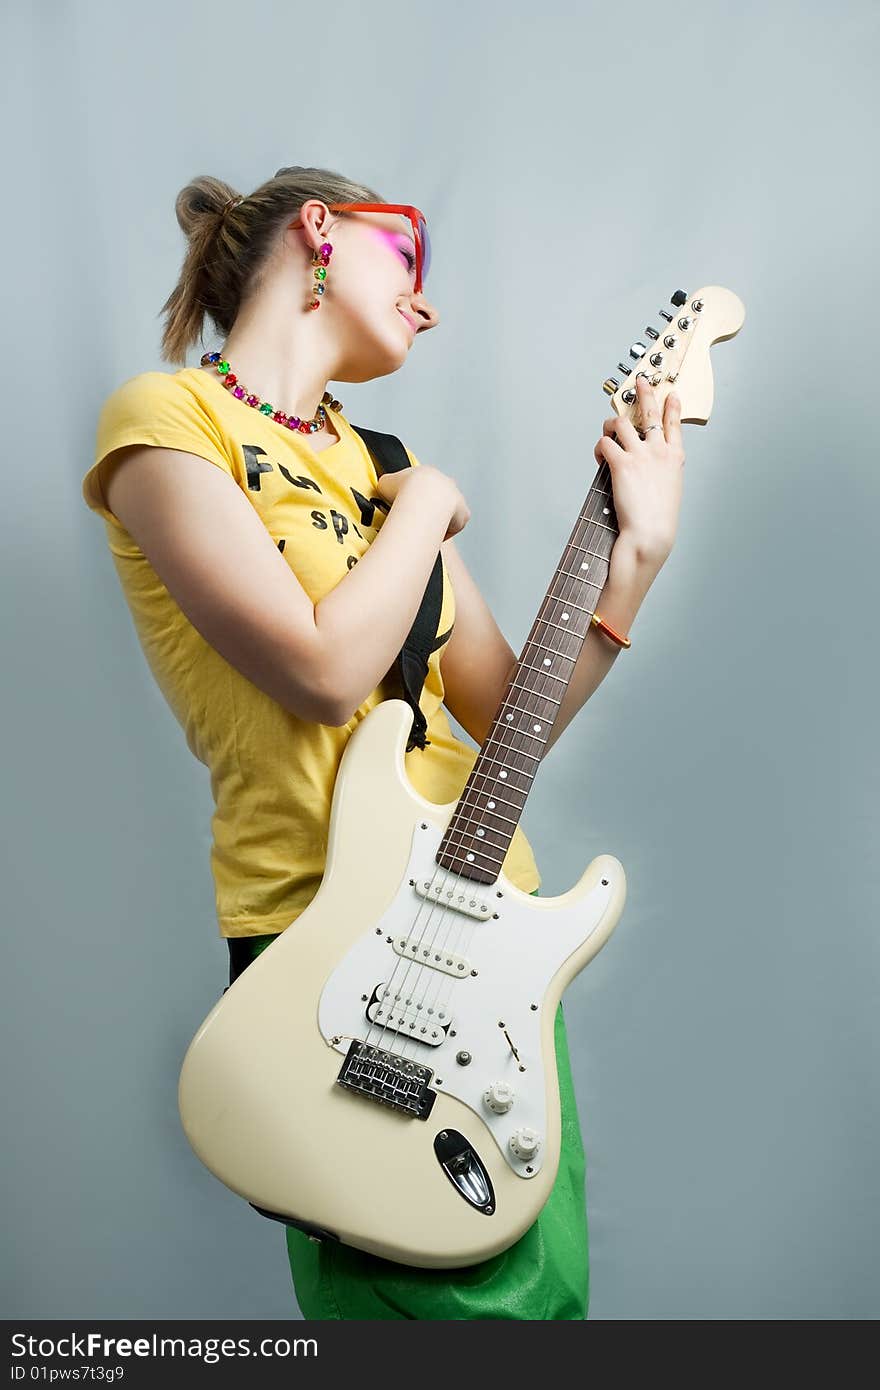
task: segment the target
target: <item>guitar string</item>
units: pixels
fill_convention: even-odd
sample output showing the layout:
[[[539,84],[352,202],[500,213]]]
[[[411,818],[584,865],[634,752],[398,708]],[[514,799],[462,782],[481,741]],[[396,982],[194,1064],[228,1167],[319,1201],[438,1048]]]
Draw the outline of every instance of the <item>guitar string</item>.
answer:
[[[389,981],[385,982],[383,986],[387,991],[387,997],[394,998],[392,991],[398,984],[402,990],[404,988],[408,979],[413,964],[417,964],[418,968],[419,974],[423,974],[427,969],[430,973],[428,978],[435,976],[439,973],[432,967],[426,967],[418,960],[408,956],[401,958],[399,957],[394,970]],[[433,908],[423,929],[421,935],[416,943],[417,949],[421,948],[424,954],[424,949],[423,944],[426,931],[434,916]],[[587,529],[585,535],[580,537],[580,539],[585,539],[589,533],[589,528],[598,521],[598,517],[588,516],[582,520]],[[397,973],[401,959],[406,959],[407,963],[407,969],[402,982],[397,979]],[[607,471],[607,465],[602,465],[598,471],[590,492],[597,488],[597,482],[603,478],[603,474]],[[522,693],[526,695],[539,693],[535,687],[526,687],[522,688]],[[440,918],[440,926],[442,926],[444,921],[451,909],[444,908]],[[449,994],[454,984],[459,982],[460,977],[451,977],[449,980]],[[570,600],[570,596],[555,594],[551,596],[555,600],[562,598],[563,602]],[[404,1038],[404,1043],[410,1041],[419,1041],[413,1035],[412,1039],[405,1034],[397,1035]],[[389,1029],[389,1025],[385,1023],[382,1027],[382,1039]],[[437,870],[435,870],[431,886],[433,887],[438,876]],[[432,945],[436,947],[436,939],[438,934],[439,928],[435,932]],[[385,1011],[388,1017],[393,1016],[393,1007]],[[455,916],[461,921],[466,915],[456,912]],[[566,570],[566,575],[573,580],[580,577],[577,575],[571,575]],[[529,673],[541,674],[536,668],[529,668]],[[526,769],[520,767],[513,770],[525,773]],[[603,514],[610,514],[607,509],[603,509]],[[607,500],[607,498],[597,498],[596,501]],[[412,934],[407,939],[408,943],[411,942]],[[541,619],[539,614],[539,621],[547,621],[547,619]],[[421,912],[421,907],[418,915],[417,913],[416,922]],[[518,754],[521,750],[511,750]],[[444,945],[444,950],[448,951],[448,946]],[[399,1050],[403,1048],[403,1044],[399,1044]],[[370,1033],[375,1025],[371,1024]],[[405,1011],[407,1006],[404,1003],[403,1007]],[[534,710],[530,713],[534,715]],[[601,526],[605,523],[599,523]]]
[[[430,972],[427,976],[429,984],[429,990],[432,983],[436,986],[435,1002],[436,1000],[436,994],[439,994],[445,982],[447,987],[447,995],[450,997],[455,984],[460,982],[460,978],[453,977],[449,977],[447,981],[440,980],[439,984],[434,977],[445,973],[437,971],[431,967],[425,967],[420,961],[418,964],[417,979],[425,974],[426,969]],[[593,492],[600,482],[603,486],[603,490],[604,496],[596,499],[596,501],[606,500],[611,502],[611,507],[603,507],[602,515],[610,515],[613,509],[613,495],[610,490],[606,492],[604,490],[604,484],[606,477],[610,477],[610,471],[608,468],[607,462],[603,462],[598,469],[588,497],[588,505]],[[609,529],[604,523],[599,522],[598,517],[589,515],[583,519],[587,529],[587,533],[579,539],[586,539],[590,527],[596,525]],[[392,978],[387,987],[385,997],[400,997],[391,995],[391,990],[395,982],[395,978],[401,957],[399,958],[392,973]],[[406,1044],[410,1041],[418,1042],[418,1039],[414,1037],[410,1038],[405,1035],[397,1035],[403,1037],[403,1044],[398,1044],[398,1047],[404,1049],[401,1055],[405,1055],[405,1050]],[[540,693],[536,687],[535,686],[522,688],[522,693],[528,695],[535,695]],[[415,961],[411,958],[407,958],[407,970],[404,978],[403,985],[404,987],[409,975],[411,966]],[[562,602],[571,602],[571,595],[561,595],[555,594],[551,597],[557,601],[561,598]],[[575,574],[565,571],[566,578],[573,580],[581,579],[581,584],[585,583],[579,574]],[[461,923],[464,921],[466,914],[457,913],[455,914],[459,919],[459,938],[463,929]],[[440,918],[441,925],[452,909],[444,908]],[[537,668],[528,667],[529,674],[540,674]],[[437,870],[435,870],[431,883],[432,887],[438,876]],[[418,945],[423,943],[426,927],[424,927]],[[581,646],[589,632],[589,626],[587,632],[583,637],[578,639]],[[524,752],[524,750],[511,750],[514,755],[518,756]],[[428,926],[434,914],[434,913],[433,907],[428,916]],[[610,552],[609,557],[599,556],[599,558],[610,564]],[[527,770],[521,767],[513,769],[519,772],[525,774]],[[383,1025],[382,1034],[382,1038],[388,1029],[388,1025]],[[541,618],[539,613],[538,621],[546,623],[550,619]],[[540,645],[537,639],[531,639],[530,644]],[[464,822],[473,821],[474,817],[464,817]],[[427,990],[423,995],[421,1003],[424,1003],[427,998]],[[532,718],[537,712],[533,710],[527,712]],[[433,944],[436,946],[437,931],[435,931]],[[444,944],[443,951],[448,951],[449,947]],[[497,736],[493,736],[490,741],[497,741]],[[513,693],[514,688],[512,685],[508,694]],[[475,923],[471,928],[471,936],[475,928]],[[408,944],[411,942],[411,936],[406,939]],[[640,431],[640,437],[646,437]],[[486,856],[491,860],[491,855]],[[402,1008],[406,1009],[407,1003]],[[589,550],[588,553],[596,553]],[[415,920],[418,920],[418,912]],[[484,776],[487,774],[479,774],[478,775]],[[577,661],[577,656],[573,659]],[[503,701],[506,705],[507,700]],[[523,713],[520,709],[518,712]],[[584,548],[580,546],[576,548]],[[561,655],[566,655],[560,652]]]
[[[389,1050],[394,1049],[396,1055],[403,1056],[402,1045],[394,1040],[404,1036],[391,1029],[386,1021],[379,1025],[374,1021],[370,1019],[368,1011],[370,1006],[368,1002],[366,1008],[368,1022],[368,1026],[362,1041],[362,1046],[383,1049],[385,1036],[390,1030],[393,1034],[392,1041],[388,1046]],[[402,958],[407,960],[407,973],[404,977],[404,984],[408,975],[410,962],[408,958],[397,956],[393,969],[388,980],[380,983],[380,989],[384,991],[377,1000],[377,1013],[385,1012],[386,1016],[390,1013],[390,1006],[386,1007],[383,1003],[384,999],[393,1000],[394,996],[392,992],[397,982],[396,977]],[[429,906],[433,911],[433,904],[424,898],[420,903],[413,921],[413,927],[415,927],[425,907]],[[374,1042],[373,1037],[374,1032],[378,1027],[378,1037]],[[412,931],[404,938],[408,943],[411,939]],[[434,880],[441,866],[438,865],[434,873]],[[426,929],[424,926],[422,932],[422,938]]]
[[[439,997],[443,990],[444,986],[446,987],[446,998],[442,1000],[443,1009],[449,1007],[449,1002],[453,991],[455,987],[464,977],[454,976],[446,976],[444,972],[438,971],[432,967],[427,967],[428,971],[428,988],[423,995],[421,1002],[426,1004],[432,983],[435,987],[434,996],[431,1002],[431,1006],[435,1013],[439,1013],[441,1001]],[[542,695],[542,691],[535,686],[527,687],[522,687],[512,686],[510,693],[512,694],[517,690],[525,696]],[[574,581],[573,587],[578,591],[578,581],[582,584],[585,582],[577,572],[573,573],[566,570],[563,572],[567,580]],[[551,596],[554,601],[571,602],[572,594],[563,594],[555,593]],[[589,533],[589,527],[598,522],[598,517],[588,516],[583,519],[583,523]],[[518,704],[516,712],[525,713],[532,719],[537,716],[537,711],[533,710],[523,710]],[[529,677],[533,674],[538,675],[542,674],[538,668],[528,667],[528,673]],[[594,503],[600,503],[608,499],[604,493],[595,499]],[[601,467],[597,474],[597,478],[594,482],[591,492],[597,487],[597,481],[601,477],[602,471]],[[539,636],[530,640],[533,645],[541,646],[541,640]],[[444,943],[442,950],[444,954],[450,954],[450,947]],[[540,613],[536,622],[545,622],[548,620],[541,618]],[[610,510],[603,507],[603,515],[610,514]],[[527,770],[521,768],[517,770],[528,776]],[[573,542],[574,548],[581,548],[578,544]],[[504,707],[507,702],[506,698],[501,708],[502,712]],[[505,759],[506,764],[510,766],[510,759]],[[583,640],[578,635],[578,641],[582,644]],[[579,539],[587,539],[587,534]],[[465,914],[456,914],[463,917]],[[518,752],[522,750],[514,750]],[[601,525],[605,523],[598,523]]]
[[[388,998],[393,1001],[395,986],[402,993],[405,989],[406,983],[413,965],[422,970],[427,967],[409,956],[401,957],[395,952],[397,958],[389,979],[382,983]],[[395,1042],[393,1038],[387,1049],[394,1051],[396,1055],[406,1058],[405,1048],[408,1042],[416,1040],[400,1033],[386,1022],[381,1025],[378,1042],[371,1041],[374,1028],[378,1026],[371,1020],[364,1041],[365,1046],[383,1047],[385,1034],[390,1031],[401,1041]],[[434,900],[422,899],[414,920],[414,927],[418,922],[419,918],[427,907],[428,917],[416,947],[420,946],[437,906]],[[438,864],[431,883],[432,888],[440,873],[448,873]],[[406,968],[402,981],[396,978],[402,962],[405,962]],[[441,920],[451,910],[444,906],[441,910]],[[411,942],[413,934],[411,931],[405,939],[407,943]],[[393,1006],[389,1005],[385,1010],[388,1017]],[[406,1001],[402,1006],[405,1014],[407,1006]]]
[[[407,968],[402,982],[396,979],[401,957],[396,963],[389,982],[383,982],[384,993],[377,1004],[377,1012],[381,1011],[381,1001],[387,999],[391,1001],[385,1009],[386,1018],[393,1018],[394,1002],[400,995],[394,993],[395,988],[399,983],[401,991],[405,989],[413,964],[417,964],[416,985],[412,992],[414,994],[418,986],[419,979],[425,977],[425,972],[428,971],[429,990],[431,984],[435,984],[436,990],[439,994],[443,981],[438,985],[433,977],[444,972],[438,972],[432,967],[427,967],[417,958],[419,949],[425,954],[423,945],[425,934],[434,917],[433,907],[416,945],[417,954],[415,959],[410,956],[404,957],[407,961]],[[384,1038],[387,1031],[394,1031],[398,1038],[403,1038],[403,1043],[397,1042],[395,1049],[397,1055],[406,1057],[406,1044],[410,1041],[417,1042],[421,1041],[414,1035],[400,1034],[387,1023],[382,1026],[380,1043]],[[417,1021],[419,1010],[423,1007],[427,997],[427,991],[416,1004],[415,1009],[412,1008],[412,998],[406,1000],[402,1006],[404,1013],[404,1020],[407,1016],[406,1011],[410,1007],[410,1019],[415,1012]],[[588,515],[582,522],[586,529],[585,533],[579,539],[587,539],[591,527],[597,524],[604,525],[604,523],[598,523],[598,517]],[[436,948],[436,939],[440,929],[451,910],[445,906],[440,916],[440,923],[434,934],[432,949]],[[591,494],[597,486],[597,482],[603,477],[603,471],[607,471],[607,466],[603,465],[597,472],[596,478],[591,488]],[[451,996],[453,986],[458,983],[461,977],[453,977],[448,980],[447,989],[447,996]],[[539,693],[536,687],[525,687],[522,693],[527,695]],[[552,594],[553,600],[570,601],[570,596]],[[537,668],[528,668],[529,675],[534,674],[539,676],[540,672]],[[567,577],[573,580],[578,579],[578,575],[565,571]],[[601,494],[594,502],[608,500],[607,495]],[[431,887],[435,884],[439,873],[435,870]],[[466,914],[455,913],[460,923]],[[603,514],[611,515],[609,508],[603,508]],[[406,939],[408,944],[412,941],[412,932]],[[525,773],[525,769],[520,767],[514,770]],[[421,912],[421,907],[416,918],[416,923]],[[430,1013],[422,1016],[430,1019]],[[540,619],[540,613],[538,621],[549,621],[546,619]],[[518,754],[523,750],[512,750]],[[448,951],[449,947],[444,945],[444,950]],[[460,937],[462,929],[460,925],[459,932]],[[373,1026],[371,1022],[370,1033]],[[414,1026],[411,1021],[410,1027]]]
[[[473,825],[482,826],[483,818],[479,811],[475,814],[470,814],[473,796],[476,789],[472,787],[467,790],[455,814],[456,824],[456,830],[450,838],[449,845],[455,845],[459,848],[463,848],[465,843],[471,843],[471,837],[467,835],[467,828]],[[498,732],[490,734],[482,748],[480,758],[480,763],[508,765],[510,756],[524,754],[525,750],[520,749],[510,750],[507,757],[497,758],[485,757],[485,751],[494,744],[501,746],[503,752],[503,745]],[[499,717],[509,704],[511,695],[515,696],[518,692],[524,695],[534,695],[540,693],[536,686],[524,686],[513,684],[506,695],[498,713]],[[564,650],[560,650],[555,653],[567,660],[576,662],[584,642],[589,634],[590,624],[588,624],[586,633],[581,637],[573,631],[565,637],[574,636],[578,639],[578,653],[573,657]],[[571,544],[571,548],[586,549],[588,553],[597,553],[582,545],[581,541],[594,539],[588,531]],[[597,516],[589,516],[583,519],[587,528],[596,524],[600,526],[604,525]],[[607,465],[603,464],[597,472],[596,478],[591,488],[591,492],[596,489],[603,472],[607,472]],[[554,601],[571,602],[572,594],[559,594],[555,593],[551,596]],[[513,709],[513,715],[524,713],[532,717],[538,714],[536,710]],[[536,646],[541,649],[542,637],[529,638],[527,645]],[[590,581],[583,581],[579,574],[572,575],[569,571],[565,571],[566,578],[578,580],[589,585]],[[529,674],[541,675],[545,674],[538,669],[527,665],[526,668]],[[536,622],[551,622],[549,618],[542,617],[543,608],[539,612]],[[520,766],[514,770],[529,776],[528,768]],[[487,772],[483,773],[478,771],[477,776],[491,779],[491,773]],[[481,788],[477,794],[481,798],[485,793],[487,788]],[[527,730],[517,730],[517,732],[531,738]],[[490,780],[490,786],[496,786],[499,779]],[[526,754],[530,761],[534,761],[536,756]],[[608,563],[606,557],[599,555],[598,558]],[[601,591],[600,587],[595,599],[597,603]],[[492,855],[480,855],[492,861]],[[457,829],[460,823],[462,829]],[[603,493],[602,498],[608,495]],[[598,587],[593,584],[589,587]],[[598,538],[601,539],[601,531]],[[497,717],[495,723],[497,725]]]
[[[443,976],[445,972],[438,971],[433,967],[424,965],[417,957],[420,950],[425,954],[424,941],[426,932],[430,926],[434,916],[433,899],[432,908],[416,944],[416,957],[398,957],[389,981],[382,983],[387,994],[380,996],[379,1005],[383,998],[389,998],[392,1002],[385,1011],[387,1017],[393,1016],[394,989],[399,985],[402,993],[405,987],[413,964],[417,965],[417,988],[419,977],[428,979],[428,988],[418,1002],[416,1007],[421,1008],[426,1002],[428,993],[432,984],[436,985],[435,1001],[429,1007],[436,1012],[440,1011],[436,996],[442,989],[445,983],[447,987],[447,999],[444,1003],[444,1008],[448,1006],[448,1001],[454,987],[463,977],[446,977],[437,982],[436,976]],[[432,951],[437,955],[437,937],[450,912],[454,912],[453,924],[457,918],[459,929],[458,934],[459,938],[469,920],[471,926],[470,936],[472,936],[477,924],[472,919],[468,919],[466,914],[458,912],[444,906],[440,916],[440,921],[434,933],[428,952]],[[599,522],[598,516],[587,516],[579,519],[583,527],[585,527],[584,534],[579,537],[579,541],[593,538],[590,534],[590,529],[598,525],[604,527],[605,523]],[[527,697],[543,694],[536,686],[518,686],[512,685],[507,696],[519,693]],[[390,1031],[397,1031],[391,1029],[388,1023],[382,1024],[379,1044],[373,1044],[370,1040],[370,1036],[376,1026],[371,1020],[365,1044],[381,1046],[386,1033]],[[589,502],[593,492],[600,484],[604,484],[605,477],[608,473],[607,464],[603,463],[598,470],[590,491]],[[396,1034],[404,1041],[396,1047],[397,1055],[405,1056],[406,1045],[410,1042],[420,1042],[417,1037],[404,1034]],[[571,602],[571,594],[564,594],[554,593],[545,598],[545,607],[548,602],[553,601]],[[583,585],[585,582],[577,572],[573,574],[567,570],[562,572],[566,575],[566,581],[571,580],[577,592],[577,580]],[[401,962],[404,958],[407,963],[407,969],[402,981],[397,980],[397,975]],[[524,775],[528,775],[528,770],[522,766],[514,766],[509,756],[506,763],[515,771]],[[527,667],[527,678],[543,674],[538,668]],[[604,489],[598,498],[593,499],[593,505],[609,499]],[[525,751],[518,749],[511,749],[510,753],[519,760]],[[449,955],[448,933],[441,949],[444,954]],[[525,713],[531,718],[536,717],[537,711],[518,709],[518,713]],[[439,869],[443,867],[438,865],[431,881],[431,888],[435,887]],[[472,816],[464,816],[463,824],[473,823],[476,817]],[[550,620],[541,616],[542,608],[535,623],[546,623]],[[540,638],[530,639],[530,645],[536,645],[540,648]],[[589,626],[583,638],[578,637],[578,641],[582,644],[589,631]],[[412,946],[412,932],[406,939],[408,945]],[[459,836],[462,847],[465,841],[463,831]],[[490,738],[489,743],[498,741],[497,734]],[[417,923],[422,911],[421,905],[414,924]],[[610,514],[610,508],[603,508],[603,515]],[[458,954],[460,949],[456,940],[456,950],[451,954]],[[407,1003],[402,1006],[406,1018]],[[573,659],[565,653],[559,652],[569,660]],[[575,548],[583,548],[579,543],[575,543]],[[508,701],[506,697],[501,710]],[[600,559],[605,560],[605,556],[599,556]],[[489,885],[480,885],[485,889]],[[491,854],[484,857],[491,859]],[[455,842],[455,835],[451,839]],[[430,1018],[430,1015],[422,1015]],[[481,796],[485,793],[481,791]]]

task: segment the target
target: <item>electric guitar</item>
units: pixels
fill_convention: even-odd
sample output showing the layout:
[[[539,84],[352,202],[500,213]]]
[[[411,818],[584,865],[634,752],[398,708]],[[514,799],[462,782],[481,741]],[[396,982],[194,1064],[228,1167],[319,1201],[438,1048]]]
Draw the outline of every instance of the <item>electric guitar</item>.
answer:
[[[596,856],[569,890],[555,897],[531,897],[507,879],[502,866],[608,573],[611,550],[618,534],[609,469],[598,470],[460,798],[440,806],[418,796],[405,776],[404,751],[413,712],[403,699],[384,700],[359,723],[345,746],[333,792],[325,874],[307,909],[227,989],[201,1024],[183,1059],[178,1096],[182,1126],[195,1153],[215,1176],[263,1215],[400,1263],[428,1267],[467,1266],[507,1249],[534,1223],[558,1175],[561,1131],[553,1020],[564,989],[606,942],[623,910],[627,887],[622,864],[608,853]],[[635,372],[647,375],[661,404],[674,385],[683,421],[706,424],[714,397],[709,346],[737,335],[746,317],[741,299],[724,287],[709,286],[690,297],[678,290],[647,337],[603,384],[615,410],[638,426]],[[375,828],[382,828],[382,857],[376,855]]]

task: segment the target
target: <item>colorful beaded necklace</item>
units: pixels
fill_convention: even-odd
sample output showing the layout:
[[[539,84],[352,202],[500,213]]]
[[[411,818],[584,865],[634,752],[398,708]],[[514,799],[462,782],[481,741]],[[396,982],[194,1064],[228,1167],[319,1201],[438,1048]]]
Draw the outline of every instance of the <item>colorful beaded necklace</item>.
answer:
[[[258,396],[239,383],[236,375],[231,371],[229,362],[222,359],[220,352],[204,353],[201,358],[202,367],[216,366],[222,383],[233,395],[289,429],[305,434],[314,433],[326,426],[326,416],[325,405],[336,411],[341,411],[343,405],[326,390],[316,416],[309,420],[303,420],[295,416],[290,416],[266,402],[261,402]]]

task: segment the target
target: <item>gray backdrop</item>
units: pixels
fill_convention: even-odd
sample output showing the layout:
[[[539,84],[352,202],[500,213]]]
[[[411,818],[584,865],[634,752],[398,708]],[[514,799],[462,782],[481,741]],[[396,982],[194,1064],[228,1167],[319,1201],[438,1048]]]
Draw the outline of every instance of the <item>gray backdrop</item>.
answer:
[[[339,389],[349,419],[400,433],[419,457],[455,475],[473,510],[458,544],[511,643],[519,651],[595,470],[593,447],[610,408],[600,383],[673,293],[721,283],[743,298],[748,316],[739,337],[712,350],[717,392],[709,427],[684,426],[687,461],[678,543],[634,622],[632,646],[547,758],[525,812],[547,894],[563,891],[599,851],[621,858],[630,892],[617,932],[565,995],[587,1164],[594,1319],[873,1319],[878,1313],[878,920],[875,597],[878,503],[875,341],[877,187],[871,168],[880,13],[873,3],[644,5],[482,3],[334,5],[195,3],[7,3],[3,198],[7,505],[3,508],[4,792],[4,1316],[40,1318],[297,1317],[281,1227],[261,1218],[204,1170],[184,1140],[175,1099],[184,1048],[226,982],[227,955],[212,912],[208,773],[193,759],[142,658],[97,519],[79,497],[102,399],[135,372],[160,367],[158,310],[176,280],[183,251],[172,202],[191,175],[213,172],[246,193],[283,163],[327,164],[427,211],[435,248],[429,288],[443,319],[392,378]]]

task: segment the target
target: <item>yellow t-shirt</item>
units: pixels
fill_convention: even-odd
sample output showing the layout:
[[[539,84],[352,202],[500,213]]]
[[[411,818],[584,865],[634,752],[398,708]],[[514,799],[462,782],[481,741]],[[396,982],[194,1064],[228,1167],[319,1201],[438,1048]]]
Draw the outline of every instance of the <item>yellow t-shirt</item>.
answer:
[[[126,381],[105,401],[98,420],[95,461],[82,481],[86,504],[104,518],[109,548],[146,660],[193,753],[209,769],[213,799],[211,865],[220,935],[227,938],[281,932],[305,909],[317,891],[324,872],[333,785],[345,744],[359,721],[382,699],[400,695],[399,685],[380,684],[343,727],[327,726],[298,718],[258,688],[211,647],[183,613],[129,533],[107,507],[101,484],[101,461],[114,449],[138,443],[194,452],[219,466],[238,483],[314,604],[342,580],[375,537],[384,519],[375,466],[363,441],[340,411],[327,411],[340,441],[317,454],[303,438],[233,397],[214,373],[192,366],[175,372],[147,371]],[[442,644],[432,653],[420,701],[430,742],[405,754],[405,768],[415,790],[437,805],[459,799],[478,752],[454,736],[443,706]],[[512,883],[530,893],[542,882],[528,841],[518,825],[502,867]],[[455,614],[454,592],[444,563],[443,601],[437,634],[450,636]]]

